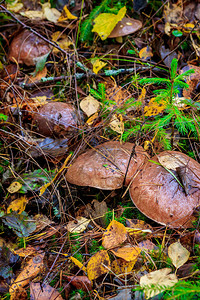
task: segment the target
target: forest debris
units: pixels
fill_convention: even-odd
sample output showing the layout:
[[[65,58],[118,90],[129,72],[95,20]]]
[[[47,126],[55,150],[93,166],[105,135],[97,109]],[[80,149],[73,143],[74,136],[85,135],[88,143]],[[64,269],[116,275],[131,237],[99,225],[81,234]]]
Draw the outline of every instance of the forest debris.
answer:
[[[50,52],[50,48],[48,44],[42,39],[37,36],[28,30],[26,29],[24,30],[23,30],[18,34],[14,37],[10,45],[9,50],[8,59],[11,61],[16,62],[20,64],[25,64],[29,66],[35,66],[38,60],[45,55]]]
[[[116,247],[123,243],[127,238],[128,237],[127,232],[127,231],[124,225],[114,220],[111,221],[111,222],[104,233],[103,232],[102,241],[102,246],[107,249],[115,248]]]
[[[173,264],[177,269],[186,263],[189,258],[190,254],[190,253],[187,249],[180,244],[180,242],[176,242],[172,244],[168,247],[168,254],[170,258],[171,259]]]
[[[98,112],[99,108],[100,108],[100,104],[99,101],[96,100],[93,96],[89,95],[88,96],[81,100],[80,105],[80,107],[87,116],[89,117],[97,112]]]
[[[19,214],[21,214],[25,209],[26,205],[28,201],[29,200],[25,197],[27,196],[23,196],[21,197],[16,199],[12,201],[7,209],[7,213],[9,214],[10,212],[15,211]]]
[[[87,227],[90,222],[91,221],[83,217],[80,216],[78,217],[74,220],[69,222],[68,223],[66,226],[67,230],[72,233],[80,233],[84,231]]]
[[[41,284],[40,282],[36,283],[35,282],[31,282],[30,285],[30,294],[31,300],[63,300],[62,296],[60,294],[56,289],[52,287],[48,284],[45,284],[41,286]]]
[[[108,254],[106,250],[101,250],[94,254],[90,259],[87,265],[87,272],[89,280],[92,281],[95,279],[96,279],[103,274],[108,273],[111,267],[110,259]]]
[[[72,285],[77,289],[80,289],[86,292],[87,292],[92,290],[92,286],[91,282],[88,278],[87,276],[69,276],[63,275],[63,277],[67,279],[70,283]]]

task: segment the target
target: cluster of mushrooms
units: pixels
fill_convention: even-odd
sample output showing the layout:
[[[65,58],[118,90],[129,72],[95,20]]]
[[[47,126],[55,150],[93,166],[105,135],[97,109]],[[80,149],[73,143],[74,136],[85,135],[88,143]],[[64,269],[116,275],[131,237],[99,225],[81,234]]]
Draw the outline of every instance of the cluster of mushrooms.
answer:
[[[195,160],[180,152],[174,151],[165,151],[149,159],[148,155],[141,146],[135,146],[135,155],[131,158],[125,182],[125,185],[129,185],[129,193],[132,200],[136,207],[145,215],[151,219],[161,224],[171,227],[187,226],[191,225],[191,218],[194,210],[198,208],[200,199],[200,164]],[[67,181],[73,184],[81,186],[88,186],[106,190],[113,190],[121,188],[123,184],[127,167],[134,144],[130,143],[121,144],[119,141],[110,141],[88,150],[77,158],[69,168],[66,175]]]

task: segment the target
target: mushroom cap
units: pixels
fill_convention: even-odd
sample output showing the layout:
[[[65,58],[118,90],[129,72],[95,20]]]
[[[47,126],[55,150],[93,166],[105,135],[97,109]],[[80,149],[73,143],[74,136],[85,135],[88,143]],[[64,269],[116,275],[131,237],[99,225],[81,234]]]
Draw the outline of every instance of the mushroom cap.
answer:
[[[42,39],[31,32],[26,29],[24,30],[14,37],[10,45],[8,57],[9,60],[14,62],[16,61],[20,64],[25,64],[28,66],[35,66],[37,62],[38,58],[39,58],[48,53],[50,50],[48,43],[43,40]]]
[[[35,113],[33,118],[33,122],[37,124],[39,133],[45,136],[49,136],[50,137],[54,135],[61,136],[66,136],[68,137],[74,134],[77,130],[78,119],[76,113],[75,109],[71,104],[60,102],[50,102],[46,104],[39,108],[38,112]]]
[[[66,175],[67,182],[81,186],[88,186],[106,190],[112,190],[120,188],[123,186],[124,177],[128,163],[130,155],[132,151],[134,144],[130,143],[121,144],[120,142],[116,141],[109,141],[87,151],[79,156],[69,168]],[[147,155],[144,150],[141,146],[137,146],[135,150],[137,156],[131,159],[125,184],[129,183],[133,174],[136,172],[138,167],[142,165],[145,160]]]
[[[149,161],[147,162],[138,175],[133,181],[129,190],[131,198],[136,207],[145,215],[151,219],[161,224],[170,226],[171,227],[177,227],[182,226],[187,227],[192,214],[195,208],[199,205],[200,195],[200,164],[183,153],[174,151],[165,151],[150,159],[156,162],[159,161],[172,172],[173,172],[177,179],[182,182],[185,188],[182,188],[175,178],[162,166]],[[182,167],[184,170],[184,176],[180,179],[177,168]],[[188,191],[185,181],[185,177],[189,186]],[[170,164],[166,162],[168,156]],[[173,165],[171,159],[173,156]]]
[[[119,21],[113,30],[108,37],[109,38],[114,38],[128,35],[133,33],[137,31],[141,28],[142,28],[142,23],[141,21],[130,18],[125,17],[120,21]]]

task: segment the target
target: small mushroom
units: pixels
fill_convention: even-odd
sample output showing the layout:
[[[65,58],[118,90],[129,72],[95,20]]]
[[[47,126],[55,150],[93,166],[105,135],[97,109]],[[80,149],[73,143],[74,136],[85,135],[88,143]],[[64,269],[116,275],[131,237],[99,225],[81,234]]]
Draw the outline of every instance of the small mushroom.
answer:
[[[33,121],[38,127],[38,130],[41,135],[48,136],[50,137],[54,135],[57,136],[62,136],[69,137],[75,133],[77,132],[78,118],[75,109],[71,104],[60,102],[51,102],[44,105],[34,114]]]
[[[9,50],[8,59],[11,61],[16,62],[16,61],[20,64],[25,64],[28,66],[35,66],[39,58],[50,52],[50,48],[47,42],[46,42],[42,39],[31,32],[29,30],[25,29],[13,38]]]
[[[135,144],[129,143],[122,144],[117,141],[110,141],[96,147],[92,149],[87,150],[85,153],[81,154],[69,168],[66,175],[67,182],[81,186],[88,186],[106,190],[112,190],[116,189],[121,188],[123,184],[124,178],[131,152],[134,145]],[[135,148],[136,156],[132,157],[128,170],[128,173],[126,177],[126,185],[130,182],[132,176],[143,163],[145,160],[147,155],[144,150],[140,145]]]
[[[116,38],[128,35],[133,33],[137,31],[141,28],[142,28],[142,23],[141,21],[130,18],[125,17],[120,21],[119,21],[113,30],[108,37],[109,38]]]
[[[183,153],[174,151],[164,151],[147,162],[139,174],[135,177],[129,190],[132,201],[140,211],[148,217],[157,222],[164,225],[168,225],[171,227],[177,227],[182,226],[187,227],[192,214],[195,209],[199,204],[200,198],[200,164]],[[180,167],[182,170],[182,176],[179,175]],[[158,165],[157,163],[162,163],[162,165]]]

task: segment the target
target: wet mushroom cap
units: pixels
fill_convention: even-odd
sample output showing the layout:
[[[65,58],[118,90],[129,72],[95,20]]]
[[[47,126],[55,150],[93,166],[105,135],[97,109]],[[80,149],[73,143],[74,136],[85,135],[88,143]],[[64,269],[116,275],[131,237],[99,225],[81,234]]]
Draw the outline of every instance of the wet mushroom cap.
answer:
[[[109,38],[115,38],[128,35],[133,33],[137,31],[141,28],[142,28],[142,22],[138,20],[133,19],[124,17],[121,21],[119,21],[113,30],[108,37]]]
[[[151,219],[161,224],[170,226],[171,227],[177,227],[182,226],[187,227],[192,214],[195,208],[199,205],[200,197],[200,164],[183,153],[174,151],[164,151],[147,162],[139,174],[135,177],[129,190],[131,198],[136,207],[145,215]],[[168,166],[169,171],[162,166],[156,164],[150,161],[160,162],[158,161],[164,162],[164,166]],[[173,165],[166,163],[167,156],[169,159],[173,157]],[[182,165],[183,177],[180,178],[178,170]],[[175,180],[178,179],[183,184],[184,188]],[[175,175],[176,179],[174,177],[170,172],[171,172]],[[185,183],[186,180],[189,183]],[[188,190],[187,185],[189,185]]]
[[[130,143],[121,144],[120,142],[116,141],[110,141],[88,150],[84,153],[79,156],[69,168],[66,175],[67,182],[81,186],[88,186],[106,190],[112,190],[117,189],[122,187],[126,170],[131,152],[134,144]],[[147,156],[144,150],[141,146],[137,146],[135,149],[137,157],[135,155],[131,160],[126,179],[126,185],[130,182],[132,176],[137,170],[144,162]]]
[[[54,136],[52,135],[58,136],[62,136],[69,137],[76,133],[77,132],[77,128],[78,120],[75,108],[70,104],[61,102],[51,102],[44,105],[34,114],[33,121],[37,126],[38,132],[42,135],[49,137]]]
[[[35,66],[39,58],[50,52],[50,48],[47,42],[46,42],[42,39],[31,32],[29,30],[25,29],[13,38],[12,42],[11,42],[8,55],[8,59],[11,61],[16,62],[16,61],[20,64],[25,64],[28,66]]]

